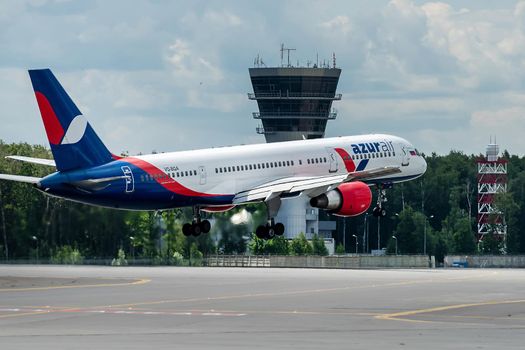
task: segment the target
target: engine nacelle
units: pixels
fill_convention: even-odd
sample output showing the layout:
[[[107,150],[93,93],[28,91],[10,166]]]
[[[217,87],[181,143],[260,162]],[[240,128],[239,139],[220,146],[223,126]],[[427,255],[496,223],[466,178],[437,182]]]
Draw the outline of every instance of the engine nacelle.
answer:
[[[357,181],[357,182],[344,183],[340,185],[335,189],[327,192],[311,199],[309,204],[313,207],[327,210],[334,214],[340,216],[356,216],[362,214],[370,207],[372,200],[372,194],[370,188],[365,183]]]

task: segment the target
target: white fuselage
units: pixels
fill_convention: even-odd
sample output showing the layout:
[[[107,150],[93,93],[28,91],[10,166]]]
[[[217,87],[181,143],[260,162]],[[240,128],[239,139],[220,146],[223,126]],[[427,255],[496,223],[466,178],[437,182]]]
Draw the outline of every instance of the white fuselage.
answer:
[[[350,172],[344,160],[335,149],[342,149],[348,153],[358,170],[363,170],[388,166],[400,166],[401,172],[395,176],[378,178],[373,182],[398,182],[416,178],[426,171],[426,162],[409,142],[396,136],[377,134],[365,135],[298,141],[226,147],[149,155],[135,157],[143,160],[162,170],[167,176],[191,190],[209,194],[232,194],[277,179],[295,176],[319,176]],[[147,175],[143,175],[134,181],[148,182]],[[366,162],[366,167],[359,169],[361,163]]]

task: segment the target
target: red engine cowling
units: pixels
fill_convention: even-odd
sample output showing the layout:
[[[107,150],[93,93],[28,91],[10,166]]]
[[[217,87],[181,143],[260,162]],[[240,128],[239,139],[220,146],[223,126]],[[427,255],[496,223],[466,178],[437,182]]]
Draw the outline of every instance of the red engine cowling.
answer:
[[[311,199],[310,203],[312,207],[328,210],[335,215],[342,216],[356,216],[362,214],[370,207],[372,199],[372,194],[370,188],[365,183],[357,181],[357,182],[344,183],[340,185],[335,189],[327,192]]]

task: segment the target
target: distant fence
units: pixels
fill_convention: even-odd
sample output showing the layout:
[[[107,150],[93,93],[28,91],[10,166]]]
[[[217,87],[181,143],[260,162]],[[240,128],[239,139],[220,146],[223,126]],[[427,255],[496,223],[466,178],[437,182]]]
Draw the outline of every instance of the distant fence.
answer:
[[[340,256],[262,256],[237,255],[216,255],[207,258],[207,266],[216,267],[266,267],[297,268],[323,268],[346,269],[375,268],[424,268],[435,267],[434,258],[421,255],[376,256],[364,255]]]
[[[205,258],[189,260],[188,259],[170,260],[158,258],[156,259],[126,259],[126,265],[131,266],[198,266],[221,267],[234,267],[299,268],[358,269],[375,268],[424,268],[435,267],[435,260],[433,256],[429,257],[422,255],[389,255],[383,256],[361,255],[329,256],[280,256],[236,255],[210,255]],[[5,261],[0,260],[0,264],[52,264],[53,262],[48,259],[16,259]],[[114,259],[84,259],[77,265],[111,265]]]
[[[525,256],[521,255],[474,255],[470,256],[464,255],[455,255],[453,256],[445,256],[444,261],[444,267],[449,268],[453,267],[486,268],[525,268]]]
[[[212,267],[271,267],[270,262],[270,257],[268,256],[237,255],[217,255],[213,256],[208,256],[206,260],[206,265]]]

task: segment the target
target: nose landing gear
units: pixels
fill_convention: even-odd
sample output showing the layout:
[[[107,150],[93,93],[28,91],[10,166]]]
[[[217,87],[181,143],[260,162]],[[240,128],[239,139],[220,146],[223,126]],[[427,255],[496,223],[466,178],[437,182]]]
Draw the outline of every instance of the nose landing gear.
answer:
[[[383,187],[383,186],[378,184],[377,187],[377,201],[376,205],[373,209],[373,215],[376,217],[385,217],[387,214],[387,212],[383,205],[387,200],[386,195],[386,191]]]

